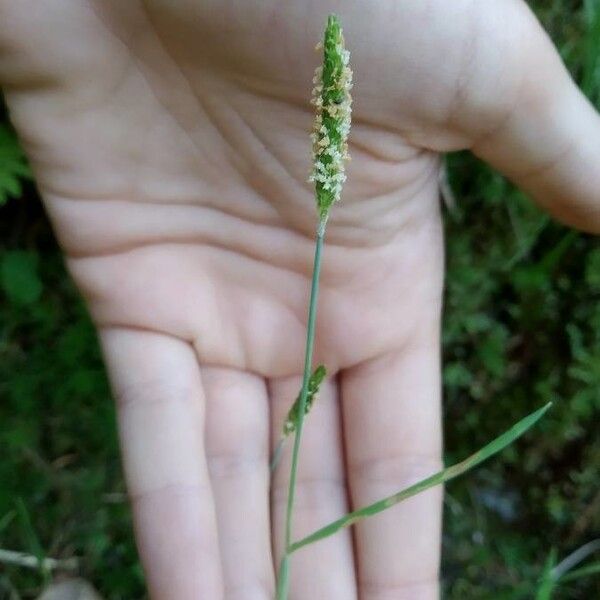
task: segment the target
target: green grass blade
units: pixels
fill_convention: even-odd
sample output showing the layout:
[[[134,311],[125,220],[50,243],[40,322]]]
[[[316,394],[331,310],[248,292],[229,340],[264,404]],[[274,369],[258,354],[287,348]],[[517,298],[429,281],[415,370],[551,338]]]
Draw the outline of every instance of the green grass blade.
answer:
[[[553,548],[550,553],[545,565],[536,594],[536,600],[551,600],[552,595],[556,585],[556,580],[553,574],[553,570],[556,564],[557,556],[557,552],[556,548]]]
[[[566,574],[560,578],[559,583],[560,584],[586,577],[593,575],[600,574],[600,563],[595,563],[590,565],[582,567],[567,574]]]
[[[341,529],[349,526],[363,519],[377,514],[399,503],[428,489],[446,482],[459,476],[485,461],[505,448],[521,436],[537,422],[553,404],[549,403],[544,406],[517,423],[507,431],[466,459],[431,476],[393,495],[350,513],[318,530],[312,534],[290,545],[289,552],[293,552],[307,545],[318,541],[334,534]]]
[[[0,534],[7,528],[14,519],[16,515],[17,514],[15,510],[11,510],[6,513],[0,518]]]
[[[600,563],[596,563],[576,570],[572,570],[574,566],[580,563],[593,553],[600,549],[600,539],[596,539],[581,546],[556,565],[556,560],[557,556],[556,549],[553,549],[548,559],[541,578],[539,587],[536,596],[536,600],[551,600],[553,594],[556,588],[566,582],[600,573]]]
[[[36,533],[31,520],[30,515],[22,498],[19,497],[15,502],[17,514],[27,539],[27,543],[31,552],[36,558],[38,561],[40,573],[44,579],[45,582],[49,582],[50,572],[44,567],[46,554]]]
[[[552,574],[555,580],[561,579],[576,566],[588,558],[592,554],[600,550],[600,538],[598,538],[589,542],[578,548],[570,554],[554,567]]]
[[[599,59],[600,51],[600,11],[597,0],[584,0],[584,15],[586,24],[585,51],[583,58],[583,71],[581,83],[582,90],[590,99],[595,104],[598,99],[598,94],[600,85],[600,63]]]

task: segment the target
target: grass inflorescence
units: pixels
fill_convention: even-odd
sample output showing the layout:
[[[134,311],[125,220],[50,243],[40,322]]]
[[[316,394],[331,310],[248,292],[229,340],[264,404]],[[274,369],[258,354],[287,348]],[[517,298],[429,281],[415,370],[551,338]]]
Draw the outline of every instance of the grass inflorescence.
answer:
[[[409,498],[461,475],[499,452],[522,435],[544,415],[551,405],[546,405],[520,421],[507,431],[468,458],[384,499],[350,513],[296,542],[292,541],[292,523],[300,444],[304,419],[326,374],[326,368],[321,365],[311,374],[321,259],[327,222],[333,205],[340,200],[343,185],[346,180],[345,161],[349,159],[347,141],[351,123],[351,104],[352,72],[349,65],[350,53],[346,50],[342,29],[338,18],[331,14],[328,19],[323,42],[316,47],[323,50],[323,64],[316,69],[312,102],[317,110],[311,139],[313,144],[313,169],[309,180],[314,182],[318,221],[308,314],[307,333],[302,389],[289,412],[283,427],[283,438],[275,452],[271,469],[277,465],[285,437],[294,434],[285,528],[284,554],[279,569],[277,584],[277,600],[288,600],[292,553],[300,548],[319,541],[356,522],[377,514]]]
[[[313,169],[309,180],[315,183],[315,196],[321,222],[326,222],[332,205],[340,199],[343,185],[346,180],[345,163],[349,158],[347,140],[350,131],[352,98],[350,92],[352,88],[352,71],[349,65],[350,53],[346,48],[341,26],[336,15],[329,15],[323,43],[316,47],[323,49],[323,64],[316,68],[312,102],[317,109],[311,139],[313,143]]]

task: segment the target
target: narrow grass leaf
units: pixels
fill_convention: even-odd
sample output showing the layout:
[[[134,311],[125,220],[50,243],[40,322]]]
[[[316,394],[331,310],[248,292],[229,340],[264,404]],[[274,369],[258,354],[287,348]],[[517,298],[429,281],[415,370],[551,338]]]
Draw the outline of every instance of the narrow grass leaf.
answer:
[[[305,546],[331,536],[343,528],[350,526],[363,519],[377,514],[399,503],[428,489],[458,477],[496,454],[512,443],[528,430],[548,411],[553,403],[549,403],[520,421],[507,431],[466,459],[435,474],[393,495],[367,506],[352,512],[316,531],[312,534],[290,545],[289,554]]]
[[[31,552],[37,559],[40,573],[46,582],[48,581],[50,575],[48,570],[44,567],[46,556],[40,541],[36,533],[31,520],[29,512],[22,498],[19,497],[15,502],[17,514],[27,539],[27,543]]]
[[[557,550],[553,547],[544,567],[544,570],[540,579],[540,583],[536,595],[536,600],[551,600],[552,594],[556,585],[556,580],[553,575],[553,570],[556,564],[557,556]]]
[[[6,513],[0,518],[0,534],[7,528],[14,519],[16,516],[16,511],[12,510],[11,510]]]
[[[588,558],[592,554],[600,550],[600,537],[587,543],[576,549],[553,568],[552,575],[555,580],[562,579],[565,574],[570,571],[576,566]]]
[[[595,563],[590,565],[580,568],[562,576],[559,581],[560,584],[579,579],[593,575],[600,574],[600,563]]]

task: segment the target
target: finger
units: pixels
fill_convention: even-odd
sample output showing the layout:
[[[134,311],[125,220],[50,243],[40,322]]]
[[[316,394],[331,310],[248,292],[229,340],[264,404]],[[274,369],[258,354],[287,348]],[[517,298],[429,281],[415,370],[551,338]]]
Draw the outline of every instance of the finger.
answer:
[[[218,599],[222,598],[222,587],[216,521],[203,445],[204,396],[195,355],[191,347],[183,341],[160,334],[122,329],[104,329],[100,335],[117,403],[119,427],[126,479],[132,502],[137,542],[145,569],[151,597],[158,600],[177,600]]]
[[[474,152],[500,170],[531,195],[554,216],[568,224],[593,232],[600,232],[600,116],[572,81],[552,43],[524,2],[504,2],[496,4],[503,12],[492,27],[499,28],[498,22],[510,24],[508,42],[511,46],[503,57],[507,69],[518,75],[513,78],[516,83],[503,97],[501,90],[491,85],[498,104],[506,106],[507,94],[510,98],[509,105],[496,117],[493,129],[475,139],[473,146]],[[473,123],[477,122],[471,111],[465,116]]]
[[[364,506],[405,488],[441,469],[441,450],[439,344],[437,333],[426,334],[419,332],[419,339],[414,339],[402,349],[352,368],[342,374],[341,386],[348,475],[353,508]],[[438,581],[439,550],[441,531],[441,488],[434,488],[356,525],[356,541],[360,600],[438,599]]]
[[[303,431],[293,515],[293,540],[297,540],[346,513],[348,509],[347,494],[345,485],[340,418],[336,383],[328,378],[324,383],[305,424]],[[350,600],[357,597],[354,570],[351,533],[347,531],[295,553],[291,560],[291,592],[293,598],[337,598]],[[292,440],[290,436],[274,476],[272,493],[274,545],[277,565],[281,558],[284,546],[284,528],[288,489]],[[279,440],[286,415],[301,387],[302,380],[299,376],[270,380],[273,449]]]
[[[231,369],[202,367],[202,379],[207,399],[206,434],[206,446],[208,465],[216,507],[221,556],[224,574],[225,597],[229,600],[271,600],[274,595],[274,576],[271,552],[269,488],[270,476],[268,464],[269,450],[269,410],[266,384],[261,377]]]

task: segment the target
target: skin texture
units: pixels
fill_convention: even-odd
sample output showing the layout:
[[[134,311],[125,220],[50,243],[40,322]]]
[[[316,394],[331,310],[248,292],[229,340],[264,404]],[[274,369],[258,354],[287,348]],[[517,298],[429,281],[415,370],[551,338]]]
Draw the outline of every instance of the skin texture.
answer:
[[[347,184],[342,203],[334,208],[327,231],[317,329],[316,361],[325,363],[332,375],[305,426],[294,527],[296,539],[355,507],[394,492],[440,468],[441,458],[439,330],[443,281],[443,244],[438,191],[441,152],[469,148],[513,179],[561,221],[592,231],[600,231],[600,118],[571,82],[552,45],[523,2],[515,0],[408,0],[401,2],[154,0],[0,0],[0,78],[13,122],[26,149],[68,265],[96,323],[117,402],[125,470],[134,510],[136,537],[153,599],[272,599],[275,565],[280,557],[289,452],[269,488],[268,459],[290,404],[299,390],[316,216],[308,178],[311,78],[320,56],[313,52],[329,12],[340,13],[356,81]],[[294,556],[292,564],[292,599],[430,600],[438,597],[441,490],[431,491]]]

